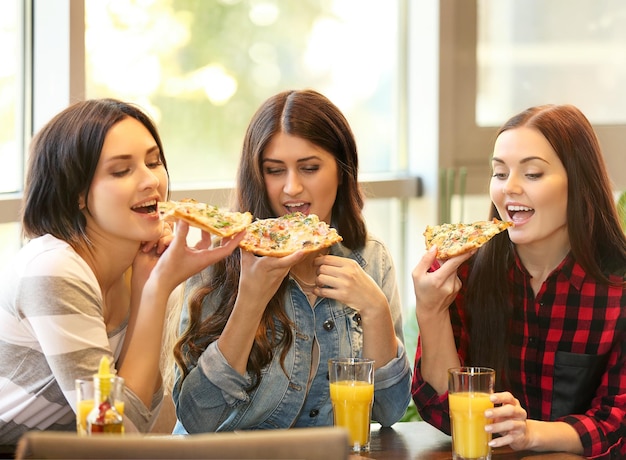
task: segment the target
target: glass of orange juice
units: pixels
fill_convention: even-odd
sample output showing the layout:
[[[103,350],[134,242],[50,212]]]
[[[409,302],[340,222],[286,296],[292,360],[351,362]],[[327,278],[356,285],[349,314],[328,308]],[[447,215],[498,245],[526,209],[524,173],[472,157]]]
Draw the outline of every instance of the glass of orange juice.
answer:
[[[361,358],[335,358],[328,361],[329,369],[330,393],[333,409],[334,425],[344,427],[349,431],[350,449],[354,452],[368,452],[370,447],[370,427],[371,415],[374,393],[374,360]]]
[[[88,415],[94,407],[94,381],[92,377],[75,379],[75,385],[77,401],[76,414],[77,433],[80,435],[87,435],[86,419]],[[111,383],[111,390],[116,409],[123,417],[124,411],[123,391],[124,385],[124,380],[122,377],[114,376]]]
[[[492,368],[480,367],[461,367],[448,369],[448,395],[452,432],[453,460],[491,460],[491,449],[488,444],[491,439],[491,433],[485,432],[485,426],[493,421],[485,417],[485,410],[495,407],[490,400],[490,395],[493,391],[495,378],[495,372]]]

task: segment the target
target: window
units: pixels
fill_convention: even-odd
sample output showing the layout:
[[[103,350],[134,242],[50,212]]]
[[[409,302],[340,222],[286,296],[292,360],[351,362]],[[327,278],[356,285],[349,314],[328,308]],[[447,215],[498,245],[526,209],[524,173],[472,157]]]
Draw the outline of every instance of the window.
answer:
[[[17,153],[24,151],[25,137],[25,119],[25,83],[26,43],[26,34],[24,28],[26,12],[25,2],[18,0],[8,0],[0,2],[0,61],[0,121],[0,165],[0,224],[0,260],[6,260],[20,247],[20,227],[15,222],[19,204],[15,198],[22,188],[23,164],[23,155]]]
[[[256,108],[269,96],[284,89],[314,88],[325,94],[342,109],[354,129],[360,150],[361,172],[398,171],[404,161],[398,147],[398,90],[399,22],[397,1],[386,2],[382,8],[379,0],[344,0],[297,2],[286,0],[212,0],[191,2],[187,0],[156,0],[148,3],[129,0],[85,0],[86,97],[116,97],[138,103],[150,112],[160,128],[174,189],[195,184],[234,178],[245,129]]]
[[[622,88],[626,80],[626,6],[619,0],[597,2],[584,0],[555,0],[548,2],[537,0],[518,2],[511,0],[440,0],[441,42],[447,45],[440,50],[440,119],[448,121],[439,130],[439,161],[442,168],[467,168],[467,190],[469,194],[486,195],[488,186],[489,159],[497,127],[514,114],[532,105],[551,103],[571,103],[576,105],[589,117],[599,137],[611,177],[617,190],[626,190],[626,171],[623,160],[623,146],[626,142],[626,115]],[[563,20],[566,11],[568,20]]]
[[[626,4],[620,0],[608,0],[600,2],[585,0],[535,0],[520,2],[513,0],[480,0],[478,4],[478,29],[477,60],[478,82],[476,112],[477,124],[481,126],[498,126],[511,115],[533,105],[549,103],[570,103],[579,107],[594,124],[621,124],[626,122],[626,93],[622,90],[626,79]],[[563,20],[563,12],[567,12],[567,20]]]
[[[0,193],[15,192],[21,190],[22,180],[22,158],[14,153],[22,150],[24,138],[23,113],[24,75],[23,68],[24,58],[23,25],[21,4],[20,0],[13,0],[0,2],[0,41],[2,45],[0,49],[0,94],[0,146],[0,162],[2,166],[0,173]]]

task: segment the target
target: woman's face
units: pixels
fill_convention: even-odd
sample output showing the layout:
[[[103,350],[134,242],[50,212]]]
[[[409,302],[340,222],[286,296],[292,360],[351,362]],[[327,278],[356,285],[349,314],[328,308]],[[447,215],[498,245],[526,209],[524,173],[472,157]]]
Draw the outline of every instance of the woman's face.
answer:
[[[337,163],[335,157],[330,153],[302,138],[283,133],[277,133],[267,145],[262,157],[262,171],[272,211],[279,216],[299,211],[305,214],[316,214],[322,220],[330,224],[332,208],[335,201],[339,184]]]
[[[165,200],[168,185],[166,170],[161,160],[160,151],[155,140],[145,126],[135,119],[128,117],[115,124],[107,133],[95,173],[90,188],[87,217],[87,230],[112,237],[142,242],[157,240],[162,232],[162,226],[157,209],[157,202]]]
[[[492,161],[493,175],[490,184],[490,196],[502,219],[513,221],[515,226],[508,229],[511,240],[518,245],[548,243],[552,249],[569,247],[567,227],[568,179],[563,165],[549,142],[537,129],[520,127],[505,131],[499,135],[495,143]]]

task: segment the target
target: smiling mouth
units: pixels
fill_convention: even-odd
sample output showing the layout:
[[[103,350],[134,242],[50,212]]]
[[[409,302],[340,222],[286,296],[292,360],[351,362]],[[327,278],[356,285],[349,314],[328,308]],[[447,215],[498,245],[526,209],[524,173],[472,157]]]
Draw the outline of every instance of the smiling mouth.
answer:
[[[148,214],[155,213],[157,210],[157,201],[155,200],[151,200],[134,206],[131,209],[135,212],[143,214]]]
[[[535,209],[524,206],[520,206],[517,205],[513,206],[507,206],[507,212],[509,216],[513,222],[519,222],[527,219],[531,217],[535,213]]]

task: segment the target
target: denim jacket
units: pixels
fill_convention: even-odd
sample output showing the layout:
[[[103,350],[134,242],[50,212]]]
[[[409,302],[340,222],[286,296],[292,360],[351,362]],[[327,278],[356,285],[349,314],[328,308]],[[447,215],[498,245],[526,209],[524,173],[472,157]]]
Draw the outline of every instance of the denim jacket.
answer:
[[[245,389],[251,382],[250,375],[242,375],[229,366],[215,342],[209,345],[182,383],[178,375],[173,394],[178,421],[174,429],[175,434],[241,430],[326,426],[333,425],[332,408],[329,395],[328,369],[327,362],[332,357],[362,357],[363,332],[357,311],[340,302],[325,298],[318,298],[313,309],[296,282],[292,278],[285,296],[285,309],[294,326],[294,341],[284,361],[285,372],[280,365],[280,353],[276,353],[273,359],[262,371],[261,383],[249,394]],[[410,400],[411,370],[403,343],[402,316],[394,266],[388,251],[382,242],[370,236],[364,247],[354,252],[339,244],[332,246],[330,254],[354,259],[378,283],[388,300],[398,342],[396,358],[375,371],[375,388],[372,418],[384,426],[390,426],[403,416]],[[208,276],[206,270],[191,279],[185,288],[185,297]],[[203,317],[207,317],[217,306],[209,295],[203,303]],[[312,363],[314,341],[319,345],[319,362]],[[181,319],[181,328],[186,328],[189,313],[184,309]],[[309,386],[312,364],[316,368]]]

